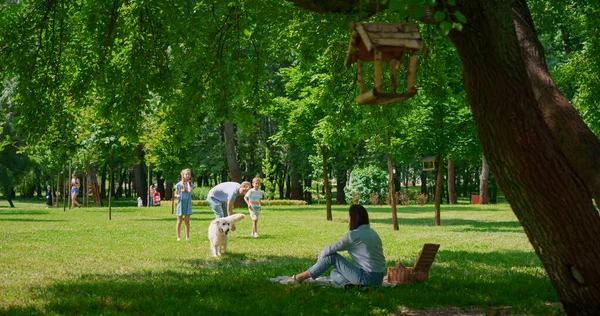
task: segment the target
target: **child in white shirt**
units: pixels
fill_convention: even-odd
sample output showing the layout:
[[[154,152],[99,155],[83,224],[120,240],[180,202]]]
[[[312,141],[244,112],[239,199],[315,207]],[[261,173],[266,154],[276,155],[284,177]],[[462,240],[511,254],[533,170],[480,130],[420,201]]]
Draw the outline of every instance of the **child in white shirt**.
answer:
[[[258,238],[257,227],[257,223],[259,214],[261,210],[261,200],[263,196],[263,192],[260,190],[261,180],[260,178],[254,178],[252,182],[253,187],[245,194],[244,198],[248,206],[250,216],[253,222],[251,236]]]

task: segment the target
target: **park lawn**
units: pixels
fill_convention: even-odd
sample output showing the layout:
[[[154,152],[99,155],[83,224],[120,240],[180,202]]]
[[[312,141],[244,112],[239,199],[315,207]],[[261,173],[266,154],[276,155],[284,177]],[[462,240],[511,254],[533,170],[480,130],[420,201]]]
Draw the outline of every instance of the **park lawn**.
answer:
[[[304,314],[383,315],[418,310],[450,311],[457,309],[493,314],[563,315],[563,310],[547,276],[518,222],[508,205],[476,205],[442,206],[440,227],[433,226],[433,206],[398,207],[399,231],[392,230],[390,208],[386,206],[368,206],[372,227],[380,233],[389,267],[398,261],[412,266],[423,243],[440,243],[441,247],[427,282],[386,288],[344,290],[311,284],[283,285],[269,281],[269,277],[294,274],[310,267],[323,247],[335,241],[347,232],[347,206],[333,206],[333,222],[326,221],[325,206],[269,206],[263,210],[259,223],[259,238],[250,238],[251,222],[250,217],[238,224],[238,230],[230,235],[229,254],[220,259],[211,257],[206,232],[209,222],[215,217],[208,207],[194,206],[191,240],[177,242],[175,236],[175,216],[171,214],[171,202],[152,208],[136,208],[135,201],[119,202],[112,210],[112,220],[108,220],[108,208],[44,209],[43,202],[16,201],[16,208],[11,209],[4,200],[0,205],[0,314],[42,313],[47,314],[203,314],[216,313],[254,315],[287,314]]]

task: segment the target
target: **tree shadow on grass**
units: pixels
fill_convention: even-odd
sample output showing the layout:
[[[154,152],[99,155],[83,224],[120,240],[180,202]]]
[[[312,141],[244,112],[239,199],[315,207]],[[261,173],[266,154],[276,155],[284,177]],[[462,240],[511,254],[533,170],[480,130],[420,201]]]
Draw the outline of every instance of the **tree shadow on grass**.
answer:
[[[444,220],[442,217],[441,222],[441,226],[448,227],[456,226],[455,231],[464,232],[472,231],[485,232],[510,232],[523,233],[523,229],[521,223],[517,221],[498,221],[494,222],[459,219],[450,219]],[[398,218],[398,224],[401,226],[434,226],[434,219],[433,216],[430,218]],[[392,225],[392,217],[382,219],[381,218],[375,219],[370,219],[370,222],[374,223],[387,224]]]
[[[499,205],[446,205],[442,204],[441,207],[442,214],[445,212],[467,212],[480,211],[484,212],[509,211],[511,210],[505,206]],[[404,213],[409,214],[433,214],[435,210],[433,204],[428,204],[423,206],[407,205],[409,206],[397,205],[397,212],[400,214]],[[391,206],[385,205],[387,206],[380,205],[376,206],[366,205],[365,206],[369,213],[391,213]]]
[[[304,270],[313,263],[315,259],[280,256],[255,257],[244,253],[231,253],[222,258],[184,260],[169,262],[171,270],[147,271],[124,274],[88,274],[76,279],[56,281],[49,286],[31,289],[31,296],[22,300],[32,305],[16,305],[0,308],[0,313],[13,314],[112,314],[116,313],[137,314],[205,314],[262,315],[333,314],[352,315],[397,313],[400,305],[414,310],[442,306],[453,306],[464,308],[475,306],[487,308],[497,306],[510,306],[511,312],[544,315],[560,314],[561,310],[544,303],[558,301],[547,276],[537,276],[522,271],[539,265],[535,260],[535,255],[528,252],[480,253],[441,251],[431,271],[430,281],[413,284],[398,285],[392,288],[380,287],[361,291],[355,290],[345,291],[341,289],[310,284],[284,285],[272,282],[267,278],[294,274]]]
[[[163,221],[172,222],[177,220],[177,216],[169,214],[169,217],[159,218],[142,218],[136,219],[138,218],[132,218],[128,220],[130,221]],[[214,219],[198,217],[193,217],[193,214],[190,221],[195,222],[204,222],[211,221]]]
[[[42,211],[22,210],[17,209],[13,209],[11,210],[0,210],[0,216],[9,215],[43,215],[50,214],[51,212],[46,210]]]
[[[23,222],[66,222],[63,220],[54,220],[42,219],[24,218],[0,218],[0,222],[3,221]]]

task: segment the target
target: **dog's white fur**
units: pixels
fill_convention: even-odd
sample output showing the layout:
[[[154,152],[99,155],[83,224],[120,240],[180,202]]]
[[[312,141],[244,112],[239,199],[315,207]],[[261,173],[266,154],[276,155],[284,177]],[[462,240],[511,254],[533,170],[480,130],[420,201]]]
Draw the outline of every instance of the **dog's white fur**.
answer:
[[[213,256],[220,256],[226,253],[227,244],[228,238],[228,234],[231,225],[246,218],[243,214],[234,214],[224,218],[220,218],[213,220],[210,224],[208,228],[208,239],[209,237],[211,251]]]

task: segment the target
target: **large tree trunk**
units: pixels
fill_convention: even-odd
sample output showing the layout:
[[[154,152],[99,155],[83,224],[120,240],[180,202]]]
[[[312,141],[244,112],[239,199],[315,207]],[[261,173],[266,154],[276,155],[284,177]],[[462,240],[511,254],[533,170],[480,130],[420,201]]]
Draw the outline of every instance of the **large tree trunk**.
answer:
[[[489,181],[489,166],[487,161],[484,154],[483,156],[482,154],[482,163],[480,177],[480,185],[479,192],[480,200],[480,204],[488,204],[489,198],[489,191],[488,187]]]
[[[480,0],[459,1],[457,8],[466,15],[469,22],[465,24],[462,32],[452,31],[449,36],[456,46],[463,64],[465,90],[470,103],[484,153],[494,174],[544,266],[568,313],[594,315],[600,314],[600,225],[599,213],[593,206],[588,188],[583,181],[591,181],[572,171],[576,168],[567,158],[544,119],[533,90],[520,51],[514,26],[511,2]],[[571,149],[574,154],[586,154],[584,148],[575,149],[575,144]],[[567,130],[575,128],[569,122],[564,126]],[[540,103],[548,103],[547,99],[541,98]],[[570,140],[575,143],[586,144],[581,141]]]
[[[600,216],[591,202],[591,197],[598,197],[596,177],[599,173],[596,167],[598,154],[593,152],[597,139],[582,136],[578,116],[567,106],[554,108],[550,105],[568,105],[568,102],[555,102],[563,98],[554,93],[553,84],[549,76],[538,76],[548,72],[545,66],[531,62],[527,49],[522,56],[515,30],[514,13],[528,11],[525,1],[458,0],[455,8],[464,14],[468,21],[460,32],[455,30],[448,34],[456,47],[463,64],[463,78],[466,93],[470,103],[484,154],[488,158],[490,167],[518,219],[522,224],[533,247],[540,258],[568,314],[600,315],[600,251]],[[293,0],[301,6],[316,11],[352,12],[357,3],[316,0]],[[550,116],[549,108],[561,110],[560,115]],[[566,129],[559,136],[556,131],[559,127]],[[520,36],[524,35],[517,20],[517,26]],[[554,122],[547,122],[549,117],[555,117]],[[523,48],[532,48],[523,44]]]
[[[593,197],[600,206],[600,141],[584,122],[579,114],[559,90],[550,75],[545,59],[543,48],[538,38],[527,4],[525,0],[518,0],[514,6],[515,20],[515,27],[520,46],[522,57],[524,61],[535,97],[542,112],[543,117],[558,145]]]
[[[452,205],[456,204],[457,196],[456,197],[455,180],[455,169],[453,161],[450,158],[448,161],[448,176],[447,174],[448,180],[447,178],[448,186],[448,202],[451,206]]]
[[[133,167],[135,179],[135,189],[137,196],[142,198],[143,204],[144,206],[148,205],[147,202],[147,188],[146,175],[144,171],[144,156],[142,148],[142,145],[137,145],[134,150],[134,154],[137,159],[136,160],[137,164],[134,164]]]

